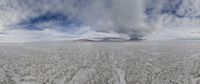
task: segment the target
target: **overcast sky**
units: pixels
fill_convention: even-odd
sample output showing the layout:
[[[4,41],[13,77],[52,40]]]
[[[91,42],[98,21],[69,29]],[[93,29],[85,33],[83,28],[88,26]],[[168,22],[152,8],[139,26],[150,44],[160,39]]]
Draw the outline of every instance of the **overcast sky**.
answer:
[[[199,38],[200,34],[200,0],[0,0],[0,41],[35,41],[58,40],[72,39],[89,38],[96,38],[113,37],[129,39],[132,38],[142,38],[150,40],[180,39],[185,38]]]

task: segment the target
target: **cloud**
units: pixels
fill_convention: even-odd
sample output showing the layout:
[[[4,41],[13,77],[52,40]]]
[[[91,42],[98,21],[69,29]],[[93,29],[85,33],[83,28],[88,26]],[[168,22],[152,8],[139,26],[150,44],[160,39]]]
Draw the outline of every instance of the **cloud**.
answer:
[[[31,39],[38,40],[57,39],[62,38],[60,39],[83,38],[110,37],[133,38],[139,38],[144,37],[148,39],[153,38],[166,38],[170,34],[172,38],[176,38],[181,33],[168,33],[171,32],[175,32],[179,31],[185,32],[189,24],[193,26],[192,30],[196,30],[199,23],[199,19],[198,18],[200,14],[200,10],[198,6],[200,3],[198,0],[135,0],[50,0],[52,1],[46,0],[0,0],[0,39],[2,41],[6,39],[12,41],[13,39],[18,40],[31,41]],[[176,27],[182,27],[184,25],[184,29]]]

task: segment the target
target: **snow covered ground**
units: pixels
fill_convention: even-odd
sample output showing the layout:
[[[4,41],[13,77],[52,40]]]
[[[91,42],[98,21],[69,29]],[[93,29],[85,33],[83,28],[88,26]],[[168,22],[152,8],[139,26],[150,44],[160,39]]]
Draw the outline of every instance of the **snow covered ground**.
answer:
[[[200,43],[196,42],[190,43],[192,42],[144,42],[141,41],[137,42],[63,42],[23,43],[0,43],[0,84],[200,84]]]

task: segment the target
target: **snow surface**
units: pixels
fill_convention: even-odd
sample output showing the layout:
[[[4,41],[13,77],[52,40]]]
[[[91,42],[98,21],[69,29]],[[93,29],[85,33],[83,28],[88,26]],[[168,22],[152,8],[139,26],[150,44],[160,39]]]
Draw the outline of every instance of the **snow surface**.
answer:
[[[142,42],[144,41],[138,42],[77,42],[49,42],[21,43],[0,43],[0,84],[200,84],[200,43],[196,42]]]

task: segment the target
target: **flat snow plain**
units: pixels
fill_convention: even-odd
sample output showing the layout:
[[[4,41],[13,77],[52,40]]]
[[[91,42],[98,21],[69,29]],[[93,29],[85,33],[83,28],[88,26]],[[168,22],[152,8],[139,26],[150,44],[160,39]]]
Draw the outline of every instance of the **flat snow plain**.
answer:
[[[0,84],[200,84],[200,43],[182,42],[45,42],[41,43],[38,42],[34,43],[0,43]]]

